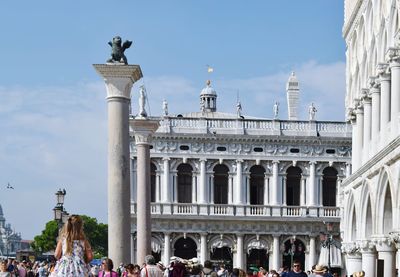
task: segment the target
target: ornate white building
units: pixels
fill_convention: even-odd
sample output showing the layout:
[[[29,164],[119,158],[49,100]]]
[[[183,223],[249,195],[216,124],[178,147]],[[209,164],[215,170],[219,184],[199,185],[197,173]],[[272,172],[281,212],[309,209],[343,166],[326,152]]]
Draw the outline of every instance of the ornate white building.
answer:
[[[0,206],[0,256],[5,257],[9,256],[11,257],[15,257],[16,255],[17,249],[18,251],[21,247],[21,234],[17,233],[13,230],[12,229],[10,224],[6,224],[6,222],[1,205]]]
[[[353,142],[352,175],[342,183],[341,189],[344,193],[344,210],[341,226],[343,241],[343,250],[346,254],[346,266],[349,274],[355,271],[364,270],[367,276],[395,276],[396,268],[399,268],[400,226],[400,190],[399,186],[400,168],[400,139],[399,134],[400,82],[399,14],[400,0],[345,0],[345,18],[343,33],[347,46],[346,56],[347,60],[346,74],[347,82],[346,106],[353,128]]]
[[[308,270],[318,261],[320,250],[320,231],[326,231],[325,223],[333,223],[333,235],[339,236],[339,223],[341,216],[341,198],[340,183],[350,173],[351,145],[351,125],[343,122],[326,122],[311,120],[297,120],[297,110],[299,89],[297,78],[293,73],[287,84],[288,109],[295,120],[288,120],[253,118],[242,115],[240,102],[235,115],[217,112],[217,94],[209,81],[200,94],[200,111],[179,115],[169,115],[167,103],[163,103],[164,115],[160,117],[160,126],[153,138],[151,149],[151,178],[152,252],[167,265],[172,255],[187,258],[198,257],[201,263],[206,260],[223,261],[230,266],[246,269],[249,265],[262,266],[271,269],[279,269],[282,264],[290,266],[292,259],[299,259]],[[136,219],[136,151],[133,139],[131,144],[132,192],[132,257],[136,257],[135,243]],[[341,267],[340,258],[331,260],[332,266]],[[277,119],[278,106],[274,106],[274,112]]]

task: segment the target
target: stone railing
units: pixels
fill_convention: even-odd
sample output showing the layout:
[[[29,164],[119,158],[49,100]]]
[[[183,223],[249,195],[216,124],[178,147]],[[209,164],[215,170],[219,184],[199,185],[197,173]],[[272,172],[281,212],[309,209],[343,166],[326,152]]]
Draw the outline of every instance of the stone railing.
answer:
[[[323,218],[340,219],[340,207],[316,207],[294,206],[280,206],[258,205],[242,205],[220,204],[204,204],[182,203],[151,203],[151,214],[156,215],[181,215],[204,216],[202,215],[211,216],[236,216],[259,217],[292,217]],[[131,213],[136,214],[137,210],[136,203],[131,202]]]
[[[160,118],[160,128],[156,131],[159,133],[179,133],[181,132],[197,134],[205,134],[209,133],[216,134],[238,134],[261,135],[284,135],[315,136],[324,136],[351,137],[351,125],[344,122],[316,121],[295,121],[258,119],[260,120],[250,119],[220,119],[198,118],[174,117]]]

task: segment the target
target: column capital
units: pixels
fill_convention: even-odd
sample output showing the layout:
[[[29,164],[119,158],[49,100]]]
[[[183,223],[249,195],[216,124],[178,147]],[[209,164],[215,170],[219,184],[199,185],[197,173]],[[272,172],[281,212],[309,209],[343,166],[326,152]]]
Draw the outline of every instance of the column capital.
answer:
[[[159,126],[159,122],[158,120],[138,119],[131,119],[130,121],[130,125],[133,131],[135,138],[136,145],[144,144],[149,145],[147,144],[151,144],[152,138],[152,136]]]
[[[236,159],[236,163],[243,163],[245,161],[241,159]]]
[[[341,249],[343,253],[348,254],[355,254],[359,249],[356,243],[357,242],[343,242],[342,245]]]
[[[106,84],[107,90],[107,99],[118,98],[126,99],[130,100],[130,92],[133,84],[144,76],[139,65],[130,65],[108,64],[94,64],[93,66],[97,72],[104,80]]]
[[[272,160],[271,163],[274,164],[278,164],[281,162],[278,160]]]
[[[361,253],[372,253],[376,252],[375,244],[370,240],[358,240],[357,242],[357,246],[359,249]]]
[[[170,157],[163,157],[162,160],[165,161],[169,161],[170,159]]]
[[[377,251],[382,252],[391,252],[395,251],[394,247],[393,242],[389,236],[381,235],[374,235],[373,237],[372,235],[371,241],[374,243],[377,250]]]
[[[389,68],[389,64],[387,63],[378,63],[376,67],[377,73],[381,81],[385,81],[390,80]]]
[[[389,64],[391,68],[394,67],[400,67],[400,48],[394,47],[390,47],[387,51],[385,55],[385,59]]]
[[[205,158],[199,158],[199,161],[202,162],[207,162],[207,159]]]

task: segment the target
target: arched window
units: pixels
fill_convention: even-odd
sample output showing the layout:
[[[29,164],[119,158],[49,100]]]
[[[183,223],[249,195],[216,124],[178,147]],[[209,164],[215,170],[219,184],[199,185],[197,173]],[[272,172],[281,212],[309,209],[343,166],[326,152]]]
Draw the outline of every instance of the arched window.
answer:
[[[229,173],[228,175],[229,170],[227,166],[223,165],[216,165],[214,168],[214,203],[217,204],[228,204],[228,183]]]
[[[323,206],[327,206],[332,207],[336,206],[336,197],[337,175],[338,173],[336,169],[332,167],[327,167],[323,170],[322,189],[322,201]]]
[[[178,166],[177,171],[178,169],[177,178],[178,186],[177,190],[178,203],[191,203],[192,201],[192,167],[188,164],[182,164]]]
[[[256,165],[258,166],[253,166],[250,170],[250,204],[255,205],[260,205],[264,204],[264,181],[265,169],[261,166]]]
[[[150,167],[150,174],[151,192],[151,202],[156,202],[156,169],[157,169],[153,162],[152,164],[151,162]]]
[[[389,183],[387,183],[386,191],[385,196],[384,202],[383,221],[383,234],[387,234],[391,231],[392,231],[393,222],[392,215],[392,201]]]
[[[300,186],[302,170],[298,167],[294,167],[292,166],[287,169],[286,174],[286,204],[289,206],[299,206],[300,204]]]
[[[190,259],[196,257],[197,257],[197,246],[195,242],[192,238],[186,238],[182,237],[175,242],[174,247],[174,256],[176,256],[185,259]]]

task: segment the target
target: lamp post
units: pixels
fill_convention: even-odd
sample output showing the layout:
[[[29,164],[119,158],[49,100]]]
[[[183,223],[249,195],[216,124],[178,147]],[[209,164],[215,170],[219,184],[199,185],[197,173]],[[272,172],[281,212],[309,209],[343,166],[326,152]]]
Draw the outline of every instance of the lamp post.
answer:
[[[295,240],[296,242],[296,237],[294,234],[290,239],[290,244],[288,249],[285,253],[286,248],[285,245],[283,245],[282,250],[284,256],[290,256],[290,269],[291,267],[292,269],[294,256],[296,252],[296,247]]]
[[[328,272],[331,273],[331,248],[332,244],[334,247],[340,248],[341,247],[341,243],[340,242],[333,239],[332,230],[333,232],[333,223],[326,223],[326,228],[327,232],[321,232],[320,237],[322,247],[327,248],[328,250]]]
[[[59,189],[55,194],[57,203],[55,207],[53,208],[54,216],[54,220],[56,220],[58,224],[58,230],[60,231],[61,228],[63,223],[68,215],[68,214],[65,210],[63,204],[64,206],[64,201],[66,193],[66,191],[64,188],[63,190]]]

